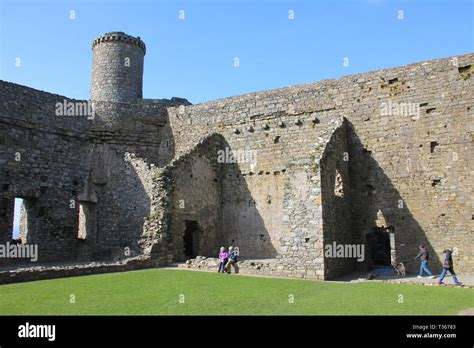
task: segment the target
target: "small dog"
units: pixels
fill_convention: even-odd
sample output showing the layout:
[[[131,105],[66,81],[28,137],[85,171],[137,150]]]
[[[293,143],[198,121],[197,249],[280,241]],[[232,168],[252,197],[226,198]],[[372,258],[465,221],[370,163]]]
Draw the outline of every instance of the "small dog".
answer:
[[[394,267],[394,271],[396,272],[397,276],[401,276],[404,277],[406,276],[406,272],[405,267],[403,263],[398,263],[396,267]]]

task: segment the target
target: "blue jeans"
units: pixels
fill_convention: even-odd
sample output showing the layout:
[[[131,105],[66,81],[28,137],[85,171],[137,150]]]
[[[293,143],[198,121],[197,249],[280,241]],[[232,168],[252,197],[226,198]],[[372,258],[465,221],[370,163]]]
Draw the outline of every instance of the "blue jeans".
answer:
[[[450,269],[443,268],[439,279],[439,283],[441,283],[446,275],[448,270],[452,276],[455,284],[459,283],[459,282],[454,271],[453,267],[448,268]]]
[[[421,276],[423,275],[423,271],[424,271],[430,276],[432,276],[432,273],[429,269],[427,265],[427,261],[423,260],[421,262],[419,273],[420,277]]]
[[[224,259],[226,260],[220,260],[219,265],[218,272],[224,272],[225,270],[225,266],[227,262],[228,259]]]

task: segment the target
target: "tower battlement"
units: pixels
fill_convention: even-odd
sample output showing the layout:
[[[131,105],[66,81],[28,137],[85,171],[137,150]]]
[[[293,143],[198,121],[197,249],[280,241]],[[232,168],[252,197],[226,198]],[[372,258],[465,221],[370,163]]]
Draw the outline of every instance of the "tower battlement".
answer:
[[[146,47],[144,42],[138,37],[131,36],[122,32],[109,32],[95,39],[92,44],[93,56],[92,76],[90,98],[94,101],[129,102],[134,102],[142,98],[144,56],[146,52]]]
[[[101,43],[108,42],[122,42],[127,43],[138,46],[142,49],[144,54],[146,54],[146,44],[142,41],[140,37],[134,37],[127,34],[123,32],[107,32],[93,40],[92,46],[92,50],[97,45]]]

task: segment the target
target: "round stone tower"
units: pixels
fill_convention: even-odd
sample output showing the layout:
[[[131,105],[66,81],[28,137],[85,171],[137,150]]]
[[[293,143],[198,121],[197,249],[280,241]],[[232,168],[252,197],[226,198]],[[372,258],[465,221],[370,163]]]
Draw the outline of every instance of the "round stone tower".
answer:
[[[92,101],[132,102],[142,98],[144,56],[146,52],[146,47],[144,42],[138,37],[134,37],[121,32],[109,32],[95,39],[92,44],[93,56],[92,76],[90,96]]]

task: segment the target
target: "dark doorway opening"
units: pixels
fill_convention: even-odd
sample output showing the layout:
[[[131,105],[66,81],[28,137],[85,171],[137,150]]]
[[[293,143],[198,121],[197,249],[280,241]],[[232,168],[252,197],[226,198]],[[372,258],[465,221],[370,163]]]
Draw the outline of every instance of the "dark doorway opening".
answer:
[[[199,224],[195,221],[189,220],[185,220],[185,230],[183,238],[184,252],[186,258],[194,258],[198,256],[199,248],[199,241],[200,229]]]
[[[367,234],[366,238],[367,238],[368,254],[370,261],[371,259],[372,266],[391,266],[391,256],[390,235],[385,228],[379,227],[375,227],[372,232]]]

